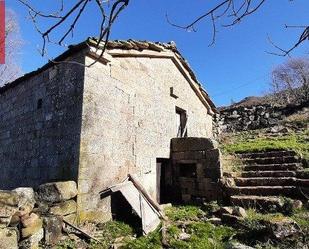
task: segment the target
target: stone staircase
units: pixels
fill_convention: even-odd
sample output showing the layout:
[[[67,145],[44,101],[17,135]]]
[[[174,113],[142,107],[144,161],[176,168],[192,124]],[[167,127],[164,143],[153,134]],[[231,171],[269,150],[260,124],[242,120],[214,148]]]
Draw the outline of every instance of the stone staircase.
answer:
[[[259,152],[238,154],[238,156],[243,162],[242,172],[238,176],[234,178],[235,185],[228,187],[228,191],[231,203],[234,205],[249,207],[254,207],[259,206],[263,207],[276,206],[281,206],[282,204],[281,196],[297,199],[305,199],[304,194],[308,196],[309,183],[309,179],[308,175],[304,175],[299,174],[303,168],[301,160],[294,151],[269,151],[267,152]]]

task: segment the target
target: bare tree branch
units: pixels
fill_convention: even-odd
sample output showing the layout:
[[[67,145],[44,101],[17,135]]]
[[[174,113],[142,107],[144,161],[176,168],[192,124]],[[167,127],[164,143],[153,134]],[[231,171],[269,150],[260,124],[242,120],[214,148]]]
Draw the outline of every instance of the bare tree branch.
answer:
[[[300,36],[298,40],[293,46],[288,49],[284,49],[274,43],[268,35],[268,40],[273,47],[278,50],[280,51],[278,52],[267,52],[267,53],[279,56],[290,56],[290,53],[295,49],[301,44],[307,40],[309,41],[309,26],[291,26],[285,25],[286,28],[304,28],[304,29]]]
[[[129,0],[79,0],[75,0],[72,6],[65,5],[64,1],[60,0],[60,9],[52,13],[46,13],[35,8],[34,5],[27,0],[17,0],[28,9],[30,19],[37,31],[41,36],[43,40],[42,44],[41,55],[46,57],[47,53],[47,47],[49,43],[65,46],[65,42],[70,34],[73,36],[77,25],[88,5],[93,4],[95,5],[101,17],[97,39],[97,51],[100,49],[101,53],[98,60],[102,57],[106,47],[107,42],[109,39],[112,26],[119,15],[127,6],[129,4]],[[47,29],[43,30],[38,26],[42,20],[56,20]],[[109,8],[110,9],[109,14],[105,14]],[[100,46],[102,42],[104,42],[104,47]]]
[[[31,0],[16,0],[28,9],[29,15],[37,31],[41,36],[43,40],[42,44],[41,55],[44,56],[47,54],[46,48],[49,43],[65,46],[65,42],[71,33],[72,37],[83,14],[89,5],[94,5],[99,13],[100,17],[99,29],[97,39],[97,53],[100,49],[100,57],[102,57],[109,39],[112,26],[119,15],[129,4],[129,0],[77,0],[71,1],[71,5],[63,0],[58,0],[59,5],[57,10],[46,13],[35,8]],[[166,13],[167,22],[174,27],[196,32],[196,26],[205,20],[210,22],[212,26],[212,37],[209,46],[212,46],[216,40],[217,28],[220,20],[220,25],[224,28],[233,26],[238,24],[247,17],[253,14],[264,6],[267,0],[219,0],[217,4],[205,11],[205,13],[197,17],[187,25],[180,25],[172,22]],[[270,42],[280,53],[271,52],[271,54],[286,56],[297,47],[309,38],[309,30],[308,26],[302,26],[303,32],[298,39],[296,43],[292,45],[290,49],[283,49],[269,39]],[[52,20],[52,24],[46,29],[41,29],[39,24],[46,23],[41,20]],[[286,25],[286,28],[300,28],[300,26],[290,26]],[[104,43],[103,48],[101,43]]]
[[[180,25],[175,23],[170,20],[167,14],[166,16],[167,22],[174,27],[191,31],[191,30],[196,31],[195,26],[201,22],[205,20],[210,20],[212,27],[212,38],[210,44],[210,46],[214,44],[216,39],[217,27],[217,23],[219,19],[224,17],[227,22],[220,25],[225,28],[233,26],[239,24],[242,20],[258,11],[266,2],[266,0],[221,0],[214,7],[210,8],[203,14],[197,17],[187,25]],[[283,56],[286,56],[297,47],[304,42],[309,39],[309,26],[290,26],[286,25],[286,28],[296,27],[305,29],[298,39],[298,41],[294,44],[287,50],[283,49],[277,45],[269,39],[270,42],[280,53],[269,52],[272,54]]]
[[[225,17],[231,20],[226,24],[222,24],[222,27],[229,27],[238,24],[241,20],[247,16],[252,14],[258,10],[265,2],[267,0],[260,0],[256,1],[252,0],[243,0],[239,1],[235,0],[223,0],[212,8],[206,11],[206,13],[198,17],[188,24],[186,25],[180,25],[176,24],[169,19],[168,14],[166,16],[168,23],[175,27],[187,30],[191,30],[195,31],[195,25],[208,18],[210,19],[212,26],[213,31],[211,45],[215,44],[216,32],[216,23],[219,18]],[[240,2],[239,6],[236,4]],[[255,5],[252,5],[254,1]]]

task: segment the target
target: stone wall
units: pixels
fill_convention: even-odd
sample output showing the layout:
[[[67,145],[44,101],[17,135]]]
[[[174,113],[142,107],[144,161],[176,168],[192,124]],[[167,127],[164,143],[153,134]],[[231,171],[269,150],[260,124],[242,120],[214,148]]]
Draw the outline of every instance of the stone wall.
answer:
[[[20,83],[14,82],[15,86],[0,92],[0,159],[1,165],[0,184],[0,188],[5,189],[10,189],[22,186],[31,186],[35,187],[42,183],[57,180],[77,180],[81,122],[84,67],[75,64],[61,63],[56,66],[50,67],[33,76],[21,78]],[[84,57],[78,54],[73,58],[67,59],[82,62]]]
[[[130,172],[136,174],[149,193],[155,198],[157,194],[157,158],[170,159],[170,140],[177,136],[178,130],[176,107],[186,111],[188,116],[187,129],[188,136],[205,137],[212,137],[212,118],[209,107],[202,95],[196,91],[200,86],[191,80],[185,69],[176,65],[173,51],[168,56],[152,58],[148,55],[126,56],[113,56],[106,54],[110,63],[98,62],[89,68],[70,63],[61,63],[53,67],[46,67],[21,79],[19,84],[0,92],[0,158],[1,162],[0,189],[11,189],[21,186],[36,186],[46,182],[64,180],[75,180],[78,184],[78,211],[81,220],[107,220],[111,218],[110,203],[109,198],[101,199],[99,193],[106,188],[123,181]],[[85,51],[67,60],[85,63]],[[87,56],[85,64],[92,64],[93,58]]]
[[[76,201],[77,189],[76,183],[72,181],[66,182],[57,182],[40,185],[36,193],[32,188],[18,188],[11,191],[6,191],[0,190],[0,249],[28,249],[39,248],[39,243],[46,248],[50,248],[56,245],[62,237],[63,221],[64,220],[72,224],[76,223],[77,213],[76,215],[77,207]]]
[[[228,132],[241,131],[252,130],[270,127],[275,126],[287,116],[292,114],[302,109],[305,105],[293,106],[285,106],[281,107],[268,105],[257,105],[259,106],[240,107],[232,108],[234,107],[227,108],[223,108],[220,110],[220,114],[216,114],[214,118],[215,122],[214,126],[214,133],[218,134],[222,132]]]
[[[220,200],[222,197],[221,190],[219,186],[219,182],[222,177],[222,168],[220,160],[220,151],[218,148],[218,144],[215,140],[204,138],[173,138],[171,146],[172,168],[172,175],[173,183],[172,188],[174,191],[174,195],[184,202],[188,203],[200,200],[205,201],[209,201]]]
[[[124,180],[130,172],[136,174],[147,191],[156,199],[157,178],[156,158],[170,158],[170,147],[171,139],[177,136],[177,122],[176,107],[186,110],[188,115],[188,136],[207,137],[212,137],[212,117],[207,114],[207,110],[191,87],[188,81],[170,58],[126,57],[113,57],[110,63],[106,65],[99,63],[90,68],[86,68],[85,78],[81,152],[79,179],[78,183],[80,194],[78,198],[78,205],[80,209],[82,218],[110,219],[110,202],[108,197],[100,201],[98,193],[108,187]],[[172,97],[169,92],[172,86],[177,98]],[[93,211],[101,210],[101,215]],[[92,62],[89,57],[87,63]]]

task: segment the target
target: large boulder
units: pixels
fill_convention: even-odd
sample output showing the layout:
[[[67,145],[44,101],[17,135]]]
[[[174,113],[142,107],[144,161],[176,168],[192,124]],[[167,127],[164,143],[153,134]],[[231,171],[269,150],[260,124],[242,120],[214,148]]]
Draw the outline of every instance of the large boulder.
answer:
[[[232,214],[237,216],[239,217],[246,218],[248,216],[244,208],[237,206],[233,208],[233,212]]]
[[[19,197],[17,193],[12,191],[4,191],[0,190],[0,227],[7,227],[9,224],[13,215],[17,212],[19,204]]]
[[[35,197],[35,193],[33,189],[34,188],[22,187],[21,188],[17,188],[12,191],[15,192],[18,194],[19,198],[19,210],[18,212],[19,216],[24,216],[22,215],[28,214],[32,211],[34,207],[36,202]]]
[[[30,226],[21,229],[21,234],[22,238],[28,238],[36,234],[42,229],[43,223],[42,219],[40,218],[36,219],[35,219],[28,225]]]
[[[219,211],[218,210],[219,215],[228,214],[232,215],[233,211],[233,207],[232,207],[224,206],[226,207],[221,207]]]
[[[13,192],[15,192],[17,193],[19,197],[21,202],[22,202],[21,205],[24,202],[29,202],[33,204],[35,204],[35,193],[33,189],[34,188],[26,187],[21,187],[13,190]]]
[[[68,181],[64,182],[58,182],[48,183],[40,185],[37,192],[38,194],[38,198],[42,201],[53,203],[65,201],[73,198],[76,197],[77,193],[77,186],[75,182],[73,181]]]
[[[9,225],[16,225],[18,222],[20,217],[24,215],[29,214],[32,210],[35,204],[34,192],[32,188],[19,188],[12,191],[6,191],[0,190],[0,227],[5,227]]]
[[[64,216],[67,215],[74,213],[76,213],[77,207],[77,205],[75,201],[73,200],[69,200],[64,202],[58,203],[56,204],[51,207],[50,208],[49,213],[56,215]]]
[[[0,228],[0,249],[18,249],[18,234],[17,230],[8,228]]]
[[[279,219],[275,219],[268,221],[267,222],[266,226],[267,226],[270,232],[275,239],[282,240],[286,238],[287,237],[291,237],[300,233],[301,231],[298,225],[295,221],[290,218],[281,218]]]
[[[19,196],[16,192],[12,191],[0,190],[0,205],[5,206],[18,206],[19,202]]]
[[[43,218],[43,221],[45,233],[45,243],[48,245],[52,246],[57,244],[60,240],[62,236],[62,228],[63,222],[62,217],[58,216],[47,216]]]
[[[30,227],[35,224],[37,223],[40,218],[37,214],[33,213],[29,214],[31,215],[25,215],[21,217],[21,222],[24,228],[25,227]]]

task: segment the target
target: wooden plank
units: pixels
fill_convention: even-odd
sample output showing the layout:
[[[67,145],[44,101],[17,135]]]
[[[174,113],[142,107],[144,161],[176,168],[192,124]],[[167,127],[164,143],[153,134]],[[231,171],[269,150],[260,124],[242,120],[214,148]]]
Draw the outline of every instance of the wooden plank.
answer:
[[[163,218],[162,210],[159,204],[154,200],[152,198],[147,192],[144,188],[139,182],[136,177],[131,174],[129,174],[129,179],[134,185],[145,197],[149,202],[160,214]]]

